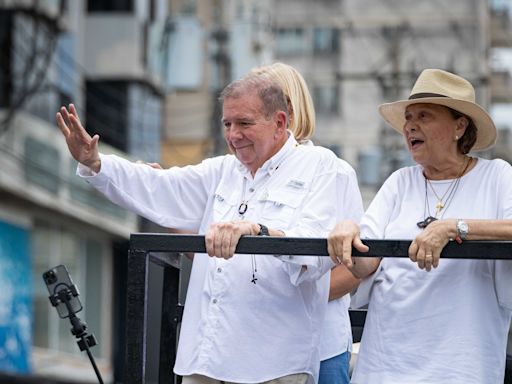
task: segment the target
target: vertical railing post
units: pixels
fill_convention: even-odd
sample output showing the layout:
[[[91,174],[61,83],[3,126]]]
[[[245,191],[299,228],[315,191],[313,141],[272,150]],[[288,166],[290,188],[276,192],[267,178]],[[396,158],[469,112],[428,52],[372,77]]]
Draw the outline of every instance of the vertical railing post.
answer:
[[[160,346],[159,383],[162,384],[177,383],[173,370],[176,357],[176,353],[178,324],[181,320],[181,313],[179,305],[179,297],[180,269],[170,266],[165,266],[163,280],[162,304],[161,321]]]
[[[128,254],[127,279],[127,305],[126,328],[126,347],[125,384],[140,384],[145,382],[146,344],[147,318],[148,262],[147,251],[131,249]]]

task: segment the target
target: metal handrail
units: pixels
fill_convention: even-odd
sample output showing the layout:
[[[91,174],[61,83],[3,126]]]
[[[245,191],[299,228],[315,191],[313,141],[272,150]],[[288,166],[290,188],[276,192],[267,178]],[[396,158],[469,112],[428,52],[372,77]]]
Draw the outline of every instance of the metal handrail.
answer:
[[[262,254],[327,256],[327,239],[323,238],[262,237],[258,236],[242,236],[236,248],[236,253],[243,254]],[[159,252],[195,252],[202,253],[206,252],[205,239],[203,235],[196,235],[149,233],[136,233],[131,235],[130,242],[130,248]],[[471,241],[464,241],[461,245],[454,241],[448,243],[441,253],[441,258],[472,259],[512,259],[512,241],[489,241],[473,240]],[[353,249],[353,256],[400,257],[408,257],[408,249],[412,240],[387,240],[363,240],[363,243],[369,246],[370,250],[368,254]]]
[[[148,305],[149,264],[153,263],[164,268],[162,287],[162,305],[158,312],[160,329],[159,346],[149,348],[159,348],[158,375],[158,383],[180,382],[173,372],[176,351],[177,337],[183,306],[178,299],[179,291],[180,269],[179,259],[182,252],[205,252],[205,237],[200,235],[167,234],[159,233],[136,233],[131,235],[128,258],[126,340],[125,359],[125,384],[143,384],[151,373],[154,377],[156,372],[150,372],[148,361],[148,329],[153,330],[152,309]],[[236,254],[298,255],[327,256],[327,240],[317,238],[262,237],[254,236],[243,236],[236,247]],[[451,241],[441,252],[441,258],[464,259],[512,259],[512,241],[465,241],[461,244]],[[411,240],[362,240],[370,249],[369,255],[353,250],[353,256],[402,257],[408,257],[408,250]]]

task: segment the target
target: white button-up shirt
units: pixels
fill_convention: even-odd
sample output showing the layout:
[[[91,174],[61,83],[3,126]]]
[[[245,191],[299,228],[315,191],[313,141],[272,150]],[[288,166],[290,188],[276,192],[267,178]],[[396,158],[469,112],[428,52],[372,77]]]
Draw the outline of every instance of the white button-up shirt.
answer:
[[[352,350],[352,333],[351,324],[348,311],[350,303],[350,293],[345,296],[329,301],[322,331],[320,350],[320,355],[322,361]],[[339,185],[338,196],[338,201],[335,207],[336,221],[348,220],[352,220],[358,223],[364,212],[361,194],[358,186],[356,173],[350,164],[340,158],[338,161],[338,173],[337,177]],[[301,145],[313,146],[313,142],[309,140],[301,143]]]
[[[384,258],[376,272],[361,283],[353,300],[354,307],[370,303],[352,382],[360,384],[431,383],[479,384],[484,383],[503,383],[504,379],[507,340],[512,314],[512,260],[473,260],[441,259],[438,267],[428,272],[421,270],[408,259]],[[384,239],[414,239],[421,230],[415,225],[429,214],[424,208],[426,197],[430,207],[435,207],[438,198],[427,189],[421,165],[396,170],[385,182],[370,205],[361,222],[361,234],[363,238]],[[512,167],[502,160],[488,160],[479,158],[475,167],[462,177],[450,204],[444,208],[444,218],[489,219],[512,219]],[[453,180],[434,180],[433,185],[440,190],[448,189]]]
[[[201,374],[218,380],[243,383],[257,383],[296,373],[309,373],[311,383],[317,379],[319,365],[319,343],[328,297],[328,272],[333,265],[328,257],[297,256],[237,255],[230,259],[211,258],[204,254],[196,254],[192,268],[180,336],[175,372],[180,375]],[[291,237],[325,237],[336,222],[335,210],[341,191],[337,158],[332,152],[320,147],[299,146],[291,134],[283,148],[260,168],[254,177],[232,154],[204,160],[200,165],[158,170],[145,165],[135,164],[115,156],[101,156],[101,170],[97,175],[80,165],[77,172],[114,202],[163,226],[204,233],[212,222],[243,219],[261,223],[284,232]],[[238,214],[241,201],[247,201],[247,211],[242,215]],[[256,284],[251,283],[253,271],[258,279]]]
[[[329,301],[323,328],[322,340],[320,351],[321,360],[325,360],[352,350],[352,333],[351,324],[349,316],[350,294],[346,295],[337,299]],[[345,161],[340,159],[338,166],[338,178],[341,182],[340,185],[339,198],[336,209],[337,221],[348,220],[359,222],[364,212],[361,194],[358,186],[356,174],[352,167]]]

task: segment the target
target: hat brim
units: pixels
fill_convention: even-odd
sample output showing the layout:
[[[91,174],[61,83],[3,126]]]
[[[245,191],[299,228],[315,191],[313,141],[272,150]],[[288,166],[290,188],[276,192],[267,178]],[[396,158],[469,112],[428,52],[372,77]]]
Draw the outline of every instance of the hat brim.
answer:
[[[477,104],[470,102],[443,97],[429,97],[420,99],[404,100],[389,103],[384,103],[379,106],[379,113],[387,123],[402,135],[405,122],[405,110],[409,105],[423,103],[436,104],[448,107],[458,111],[470,117],[473,121],[477,129],[477,139],[471,151],[482,151],[490,148],[495,144],[497,135],[495,125],[493,121],[486,111]]]

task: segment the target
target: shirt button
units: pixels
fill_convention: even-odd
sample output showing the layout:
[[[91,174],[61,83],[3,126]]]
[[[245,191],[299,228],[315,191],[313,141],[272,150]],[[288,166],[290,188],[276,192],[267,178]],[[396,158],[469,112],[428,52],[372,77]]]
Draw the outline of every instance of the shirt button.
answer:
[[[254,192],[254,188],[250,188],[249,191],[250,192],[252,192],[250,193]]]
[[[222,268],[218,267],[217,270],[218,273],[222,272]]]
[[[212,301],[214,305],[215,304],[217,303],[217,299],[213,299]]]

